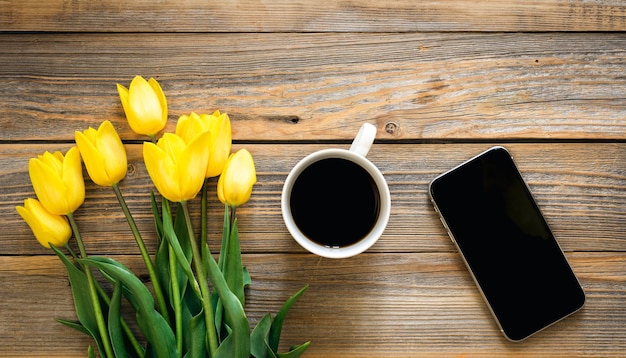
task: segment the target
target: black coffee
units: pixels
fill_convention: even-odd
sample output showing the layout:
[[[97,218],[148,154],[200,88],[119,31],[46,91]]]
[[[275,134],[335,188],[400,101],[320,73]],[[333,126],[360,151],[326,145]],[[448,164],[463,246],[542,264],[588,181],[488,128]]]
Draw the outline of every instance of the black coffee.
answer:
[[[380,197],[375,182],[367,171],[360,166],[349,160],[337,158],[327,158],[314,163],[305,169],[294,182],[290,199],[291,213],[300,231],[310,239],[322,245],[333,247],[341,247],[353,244],[365,237],[373,228],[378,218],[379,213]]]

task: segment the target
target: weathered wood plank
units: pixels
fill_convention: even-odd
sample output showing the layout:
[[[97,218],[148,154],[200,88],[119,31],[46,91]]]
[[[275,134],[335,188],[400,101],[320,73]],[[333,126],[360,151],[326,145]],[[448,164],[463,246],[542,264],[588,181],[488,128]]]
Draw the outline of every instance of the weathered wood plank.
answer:
[[[168,99],[171,120],[167,129],[172,130],[177,117],[192,111],[211,111],[219,109],[230,114],[235,123],[235,137],[241,140],[293,140],[350,139],[353,134],[353,126],[363,121],[378,122],[380,139],[626,139],[626,36],[617,34],[398,34],[245,34],[0,34],[0,140],[71,140],[76,127],[94,126],[106,119],[114,121],[125,139],[139,138],[127,127],[115,86],[117,82],[127,85],[136,74],[159,79]]]
[[[626,144],[506,144],[514,156],[563,248],[567,251],[626,251],[626,154]],[[375,144],[368,156],[382,171],[389,183],[393,206],[389,225],[381,240],[369,250],[375,252],[414,252],[455,251],[453,246],[427,198],[427,184],[437,175],[488,148],[491,144]],[[271,252],[304,252],[287,233],[280,212],[280,192],[288,172],[305,154],[331,145],[290,145],[252,144],[246,146],[254,156],[258,173],[258,180],[250,202],[238,209],[243,251],[248,253]],[[0,182],[5,183],[0,188],[0,219],[7,234],[0,242],[0,253],[5,254],[44,254],[48,251],[38,245],[27,226],[15,212],[14,207],[22,204],[24,198],[34,195],[28,177],[27,160],[47,150],[67,150],[68,144],[25,145],[6,145],[0,145]],[[111,189],[96,187],[87,179],[87,200],[75,214],[90,253],[107,253],[114,247],[116,253],[133,254],[138,251]],[[127,145],[131,171],[120,185],[151,250],[154,251],[154,232],[149,195],[154,190],[144,166],[139,145]],[[212,247],[219,247],[223,208],[215,196],[215,189],[210,190],[210,242]],[[338,147],[348,148],[349,144],[337,144]],[[197,213],[197,207],[194,201],[192,211]]]
[[[470,4],[461,0],[451,0],[443,2],[431,0],[419,1],[404,0],[389,2],[359,0],[347,2],[290,1],[242,0],[225,2],[196,0],[178,1],[174,0],[121,2],[113,0],[97,1],[82,0],[78,1],[49,0],[45,2],[34,0],[19,1],[4,1],[0,10],[0,31],[60,31],[149,32],[331,32],[352,31],[366,32],[447,31],[624,31],[626,27],[626,6],[622,1],[610,0],[585,1],[581,0],[565,1],[547,0],[526,1],[520,0],[477,0]]]
[[[243,255],[244,263],[250,270],[253,282],[247,293],[247,314],[254,325],[266,312],[277,312],[283,300],[307,283],[311,287],[293,308],[287,318],[281,343],[283,347],[311,340],[312,344],[306,357],[408,356],[415,352],[419,355],[482,356],[501,356],[505,354],[524,356],[575,356],[582,355],[615,356],[626,351],[626,256],[622,253],[567,253],[572,265],[586,289],[588,300],[582,311],[522,343],[512,343],[503,338],[459,257],[456,253],[366,254],[343,260],[322,259],[311,255]],[[0,304],[0,356],[83,356],[90,341],[85,336],[55,322],[55,318],[74,318],[70,290],[64,269],[56,257],[45,255],[32,257],[0,257],[0,282],[4,288]],[[139,256],[113,256],[140,274],[145,273]]]

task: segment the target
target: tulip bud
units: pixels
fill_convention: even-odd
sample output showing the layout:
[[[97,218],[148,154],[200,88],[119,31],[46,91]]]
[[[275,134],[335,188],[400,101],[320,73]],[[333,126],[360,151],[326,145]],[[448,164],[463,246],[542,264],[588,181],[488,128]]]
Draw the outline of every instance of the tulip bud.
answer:
[[[232,137],[230,119],[226,113],[221,114],[219,110],[210,115],[206,114],[199,115],[193,112],[189,116],[184,115],[179,118],[176,128],[176,134],[185,140],[185,142],[189,142],[198,135],[203,132],[208,130],[210,134],[209,150],[210,154],[207,169],[205,176],[207,178],[214,177],[220,175],[222,171],[230,153],[232,142]]]
[[[85,192],[80,153],[76,147],[72,147],[64,156],[59,151],[52,154],[46,151],[43,155],[30,159],[29,164],[29,173],[32,184],[37,197],[43,206],[50,212],[57,215],[66,215],[72,213],[84,202]]]
[[[109,120],[103,122],[97,130],[90,128],[83,132],[75,131],[75,140],[86,167],[89,175],[94,183],[101,186],[111,186],[118,183],[125,177],[127,170],[127,158],[125,149],[119,136]]]
[[[132,80],[128,89],[118,83],[117,87],[121,102],[131,129],[136,133],[153,137],[159,132],[165,128],[168,112],[166,98],[158,82],[151,77],[147,82],[142,76],[137,76]]]
[[[168,200],[174,202],[186,201],[194,198],[200,190],[204,182],[209,155],[209,132],[203,132],[187,144],[182,138],[174,134],[166,133],[159,140],[156,145],[150,142],[144,142],[143,149],[144,161],[149,174],[158,191]]]
[[[251,195],[253,185],[256,183],[256,172],[254,162],[250,153],[244,148],[229,156],[223,171],[218,181],[217,193],[220,201],[232,207],[237,207],[248,201]]]
[[[16,206],[16,209],[20,216],[24,219],[31,229],[35,237],[42,246],[50,249],[50,244],[60,247],[66,245],[72,233],[71,228],[66,217],[50,213],[40,202],[35,199],[29,198],[24,201],[24,206]]]

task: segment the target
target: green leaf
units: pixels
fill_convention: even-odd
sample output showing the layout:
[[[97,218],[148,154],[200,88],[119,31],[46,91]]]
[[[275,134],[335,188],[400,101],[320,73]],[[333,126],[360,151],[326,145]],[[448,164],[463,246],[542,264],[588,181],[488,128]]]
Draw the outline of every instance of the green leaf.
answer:
[[[173,301],[171,283],[171,277],[169,259],[169,245],[165,239],[159,243],[155,256],[155,268],[157,276],[164,291],[169,305],[173,308]]]
[[[122,286],[121,282],[117,281],[111,298],[108,317],[108,329],[111,342],[116,358],[120,358],[127,357],[121,323],[121,308]]]
[[[185,348],[184,350],[189,350],[192,343],[191,343],[190,339],[193,334],[194,329],[192,321],[196,316],[202,317],[203,321],[202,304],[198,298],[195,293],[191,292],[191,290],[187,290],[184,294],[182,299],[181,304],[183,335],[183,344]],[[203,338],[206,338],[206,330],[205,334]],[[204,320],[202,323],[204,327]]]
[[[233,335],[229,335],[224,340],[219,346],[215,354],[215,358],[230,358],[237,357],[248,358],[248,357],[240,355],[236,352],[237,347]]]
[[[245,267],[243,267],[243,278],[244,288],[250,286],[252,282],[252,280],[249,272],[247,268]]]
[[[272,351],[267,344],[267,341],[271,327],[272,323],[271,315],[268,313],[259,321],[254,329],[251,334],[250,341],[251,353],[254,357],[259,358],[274,358],[275,356]]]
[[[187,311],[189,314],[189,319],[194,316],[198,315],[202,309],[202,303],[198,297],[192,292],[188,290],[188,291],[184,293],[181,304],[183,308],[183,312]]]
[[[243,306],[245,306],[244,283],[244,273],[242,261],[239,236],[237,220],[235,219],[231,228],[228,247],[228,252],[226,262],[224,269],[224,275],[230,289],[237,297]]]
[[[96,355],[94,351],[92,346],[90,344],[88,347],[88,358],[96,358]]]
[[[189,322],[188,329],[188,333],[184,335],[188,338],[187,347],[187,352],[186,356],[190,358],[204,357],[208,356],[206,341],[206,327],[203,310],[200,313],[193,317]]]
[[[181,246],[181,248],[186,257],[188,261],[191,261],[193,254],[190,241],[189,235],[189,231],[179,202],[174,220],[174,230]]]
[[[133,276],[135,275],[127,268],[124,265],[113,259],[97,256],[93,256],[88,258],[88,260],[103,262],[117,267],[122,270],[129,272]],[[131,304],[131,305],[136,306],[137,304],[135,296],[129,293],[128,288],[124,285],[122,285],[122,290],[123,294]],[[119,279],[113,276],[107,271],[100,269],[100,273],[111,283],[115,286],[119,280]],[[78,262],[82,262],[82,259],[79,259]]]
[[[299,346],[293,347],[291,347],[290,351],[286,353],[278,353],[277,356],[279,358],[297,358],[301,356],[304,352],[310,345],[311,342],[305,342],[305,343]]]
[[[224,206],[224,211],[222,231],[222,237],[221,246],[219,251],[218,264],[219,269],[223,272],[225,272],[225,265],[227,260],[229,244],[230,230],[230,224],[229,207],[226,203]],[[222,333],[225,326],[223,322],[223,306],[216,290],[213,290],[211,297],[211,301],[214,308],[214,320],[215,326],[219,339],[222,340],[226,335]],[[203,246],[203,266],[208,267],[209,254],[208,243]]]
[[[175,336],[165,319],[155,310],[154,301],[149,290],[146,287],[132,272],[121,264],[109,258],[101,257],[91,257],[91,258],[77,260],[80,262],[96,267],[122,283],[126,289],[125,293],[128,300],[135,309],[139,327],[144,334],[150,345],[158,357],[177,357]]]
[[[289,310],[301,295],[308,289],[308,284],[301,289],[289,298],[283,305],[277,314],[273,321],[269,337],[269,345],[273,352],[277,352],[278,348],[284,320]]]
[[[241,302],[233,292],[229,289],[225,278],[213,257],[209,256],[207,265],[208,269],[209,278],[218,294],[223,305],[227,321],[232,329],[232,331],[221,344],[223,345],[228,341],[232,340],[233,352],[229,357],[249,358],[250,352],[250,327]]]
[[[195,293],[200,297],[201,296],[199,287],[197,286],[197,282],[191,268],[191,264],[181,245],[173,225],[171,211],[168,201],[164,199],[162,207],[163,209],[163,216],[164,236],[174,251],[177,260],[183,270],[189,281],[191,283]]]
[[[189,232],[186,226],[186,221],[184,220],[184,216],[181,212],[179,204],[178,209],[174,222],[174,230],[182,251],[191,269],[192,258],[193,254],[189,236]],[[177,274],[179,290],[181,294],[181,298],[184,295],[185,291],[188,286],[189,280],[188,274],[181,264],[177,255],[175,254],[177,265]]]
[[[94,340],[99,350],[101,356],[105,356],[101,338],[98,329],[95,311],[92,305],[88,280],[86,274],[77,267],[60,251],[54,245],[50,245],[53,250],[63,263],[67,269],[73,295],[76,314],[83,327]]]
[[[157,275],[161,285],[166,292],[169,302],[172,302],[170,282],[169,259],[169,246],[166,240],[163,240],[163,220],[159,211],[154,193],[151,193],[151,202],[154,221],[158,238],[158,242],[157,251],[155,255],[155,267]]]
[[[213,290],[211,293],[211,306],[213,310],[213,318],[214,324],[219,342],[228,335],[224,333],[226,326],[223,322],[224,314],[223,310],[223,306],[217,290]],[[214,260],[209,253],[208,243],[204,242],[200,244],[205,248],[201,250],[202,260],[202,267],[208,268],[210,260]],[[207,277],[210,277],[208,270],[207,271]]]
[[[62,324],[79,331],[87,335],[90,335],[89,331],[79,322],[62,319],[56,319],[56,321]]]
[[[149,343],[146,347],[145,353],[143,358],[157,358],[157,353],[154,349],[154,347],[150,344]]]

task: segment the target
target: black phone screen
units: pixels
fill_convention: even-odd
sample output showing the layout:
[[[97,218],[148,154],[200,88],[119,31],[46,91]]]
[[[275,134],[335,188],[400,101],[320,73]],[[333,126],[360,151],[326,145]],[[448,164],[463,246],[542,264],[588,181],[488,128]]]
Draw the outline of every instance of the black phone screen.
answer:
[[[581,287],[508,151],[502,147],[494,147],[433,180],[429,190],[431,199],[474,278],[505,336],[514,341],[521,340],[575,312],[583,306],[586,297]]]

